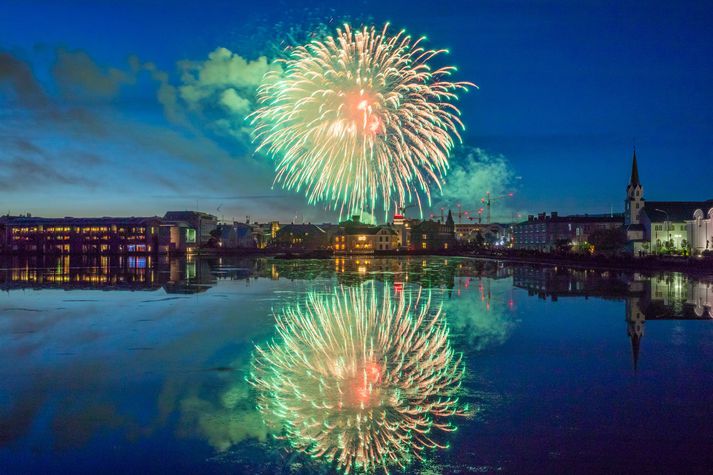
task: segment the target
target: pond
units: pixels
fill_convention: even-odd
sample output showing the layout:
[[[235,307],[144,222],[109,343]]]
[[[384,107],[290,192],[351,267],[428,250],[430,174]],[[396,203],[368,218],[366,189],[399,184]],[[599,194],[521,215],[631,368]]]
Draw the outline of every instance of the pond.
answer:
[[[386,258],[362,257],[315,260],[284,260],[264,258],[164,259],[136,258],[14,258],[0,262],[0,473],[256,473],[417,473],[705,471],[713,462],[713,283],[673,273],[648,275],[440,257]]]

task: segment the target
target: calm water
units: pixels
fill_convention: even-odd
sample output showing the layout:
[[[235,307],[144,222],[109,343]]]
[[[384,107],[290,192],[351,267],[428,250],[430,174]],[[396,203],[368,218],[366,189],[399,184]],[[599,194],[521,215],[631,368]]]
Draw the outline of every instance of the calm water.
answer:
[[[438,258],[295,261],[235,259],[161,262],[139,259],[7,261],[0,266],[0,473],[246,473],[332,473],[338,466],[329,456],[358,463],[384,463],[391,472],[434,474],[485,472],[705,472],[713,463],[713,282],[689,280],[678,274],[647,276]]]

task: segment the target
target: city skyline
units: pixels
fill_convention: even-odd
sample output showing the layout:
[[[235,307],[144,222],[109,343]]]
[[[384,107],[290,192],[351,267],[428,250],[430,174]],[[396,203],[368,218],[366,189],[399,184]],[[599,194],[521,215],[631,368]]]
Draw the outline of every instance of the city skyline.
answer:
[[[200,209],[226,218],[314,222],[337,221],[337,214],[308,204],[300,194],[272,187],[272,162],[255,154],[243,118],[254,109],[253,89],[283,47],[335,27],[343,21],[392,24],[429,37],[429,46],[449,48],[460,79],[476,82],[480,88],[463,96],[459,104],[466,127],[463,148],[454,150],[441,204],[473,209],[485,191],[517,193],[510,204],[500,203],[493,216],[556,210],[564,214],[622,212],[632,149],[636,144],[647,199],[703,200],[713,198],[705,191],[713,141],[713,116],[709,108],[713,68],[710,63],[713,35],[707,28],[713,13],[695,2],[670,4],[656,1],[643,7],[635,3],[503,2],[456,3],[434,11],[424,2],[393,2],[388,5],[367,1],[345,7],[331,7],[310,1],[307,8],[294,8],[286,1],[264,6],[218,2],[202,7],[166,8],[156,1],[121,5],[87,3],[11,2],[0,14],[0,160],[1,212],[54,216],[157,215],[168,209]]]

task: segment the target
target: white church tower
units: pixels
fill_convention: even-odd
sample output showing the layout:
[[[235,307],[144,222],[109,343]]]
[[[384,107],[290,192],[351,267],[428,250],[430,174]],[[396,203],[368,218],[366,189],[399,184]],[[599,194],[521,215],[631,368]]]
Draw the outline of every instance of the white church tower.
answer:
[[[641,224],[640,223],[639,215],[644,206],[643,187],[640,182],[639,177],[636,153],[634,148],[632,166],[632,170],[629,184],[627,186],[627,197],[625,201],[625,211],[624,222],[625,226]]]

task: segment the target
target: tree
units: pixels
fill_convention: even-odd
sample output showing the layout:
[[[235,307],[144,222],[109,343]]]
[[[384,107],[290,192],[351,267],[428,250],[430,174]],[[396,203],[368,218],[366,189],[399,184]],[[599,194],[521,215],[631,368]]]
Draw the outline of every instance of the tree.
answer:
[[[627,242],[627,237],[623,228],[610,229],[606,228],[594,230],[588,237],[588,242],[593,245],[596,252],[615,253],[622,251]]]
[[[480,231],[477,231],[477,232],[474,238],[475,242],[475,245],[479,248],[483,247],[485,240],[483,236]]]
[[[571,243],[568,239],[564,238],[566,239],[558,239],[555,244],[555,247],[558,252],[566,252],[570,251],[572,247]]]

